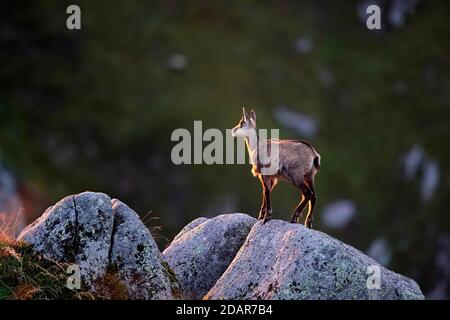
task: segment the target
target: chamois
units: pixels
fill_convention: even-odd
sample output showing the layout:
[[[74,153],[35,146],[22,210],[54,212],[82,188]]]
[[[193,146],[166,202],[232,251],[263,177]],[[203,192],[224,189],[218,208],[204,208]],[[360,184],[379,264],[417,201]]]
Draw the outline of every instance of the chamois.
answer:
[[[263,219],[263,224],[271,219],[272,213],[271,199],[270,194],[277,183],[279,178],[290,182],[301,191],[302,199],[293,212],[291,219],[291,223],[300,223],[300,218],[303,210],[309,202],[308,213],[304,223],[306,227],[312,228],[313,216],[313,212],[316,201],[316,194],[314,188],[314,179],[320,167],[320,156],[308,141],[298,140],[269,140],[259,141],[256,124],[256,113],[252,110],[248,114],[243,107],[243,115],[238,124],[232,129],[231,133],[233,137],[244,137],[252,166],[252,172],[261,182],[263,190],[262,204],[258,220]],[[268,174],[263,174],[261,170],[264,166],[260,159],[261,148],[267,148],[266,151],[274,148],[275,144],[278,148],[278,163],[275,171]],[[250,138],[255,136],[255,140]],[[251,140],[257,141],[252,143]]]

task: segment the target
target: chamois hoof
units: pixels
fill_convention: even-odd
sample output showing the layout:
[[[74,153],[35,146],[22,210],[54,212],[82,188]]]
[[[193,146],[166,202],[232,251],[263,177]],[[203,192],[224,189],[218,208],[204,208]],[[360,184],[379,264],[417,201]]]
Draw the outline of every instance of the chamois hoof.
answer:
[[[312,229],[312,222],[305,222],[305,227],[311,229]]]
[[[291,219],[290,222],[291,223],[293,224],[298,223],[298,220],[296,219]]]
[[[270,217],[265,217],[263,220],[263,224],[264,224],[270,220],[272,218]]]

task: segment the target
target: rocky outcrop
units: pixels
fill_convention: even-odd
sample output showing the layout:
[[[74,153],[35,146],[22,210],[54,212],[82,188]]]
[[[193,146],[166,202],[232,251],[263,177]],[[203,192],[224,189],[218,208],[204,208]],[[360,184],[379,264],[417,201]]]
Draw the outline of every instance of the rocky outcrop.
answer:
[[[376,261],[357,250],[319,231],[308,229],[299,224],[292,224],[278,220],[272,220],[265,224],[259,222],[254,225],[245,242],[230,265],[211,290],[206,294],[205,299],[423,299],[424,297],[418,285],[413,280],[393,272],[379,265]],[[376,268],[380,271],[380,282],[376,281],[377,273]],[[369,281],[369,290],[367,285]]]
[[[175,275],[163,257],[159,250],[148,229],[144,226],[139,217],[135,212],[126,205],[118,200],[113,199],[114,227],[113,240],[111,246],[110,261],[113,265],[118,270],[119,276],[127,285],[128,291],[131,296],[141,299],[151,299],[155,297],[159,299],[171,299],[177,295],[178,287]]]
[[[424,299],[419,286],[412,280],[380,266],[376,261],[354,248],[319,231],[308,229],[301,225],[275,220],[263,224],[252,217],[241,213],[221,215],[211,219],[203,218],[196,219],[183,228],[162,255],[149,231],[141,221],[136,213],[125,204],[102,193],[87,192],[67,197],[48,209],[42,216],[22,231],[18,239],[29,243],[36,251],[53,260],[78,265],[81,273],[83,288],[98,292],[100,297],[109,297],[103,295],[105,287],[102,279],[119,279],[120,288],[124,287],[128,297],[136,299],[172,299],[181,297],[188,299]]]
[[[245,240],[256,219],[245,214],[238,213],[234,214],[225,214],[210,219],[200,218],[192,222],[186,226],[163,253],[164,256],[175,272],[180,285],[182,297],[186,299],[201,299],[210,289],[216,282],[226,269],[233,259]]]
[[[174,298],[174,294],[178,288],[175,278],[171,275],[170,269],[158,249],[148,230],[139,219],[136,213],[118,200],[111,200],[108,195],[100,193],[86,192],[80,194],[67,197],[45,211],[43,215],[22,231],[18,239],[27,242],[38,252],[51,259],[61,262],[73,263],[79,266],[83,285],[95,292],[98,281],[111,269],[118,273],[119,277],[125,284],[128,289],[130,298],[141,299],[167,299]]]

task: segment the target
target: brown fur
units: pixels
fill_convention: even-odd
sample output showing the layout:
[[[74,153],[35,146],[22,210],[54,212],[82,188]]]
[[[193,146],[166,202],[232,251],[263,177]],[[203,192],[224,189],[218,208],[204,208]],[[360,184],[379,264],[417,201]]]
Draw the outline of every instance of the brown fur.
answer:
[[[314,179],[320,167],[320,156],[309,142],[301,140],[267,140],[262,146],[266,148],[269,155],[273,145],[277,144],[279,148],[279,163],[277,173],[273,175],[265,175],[261,174],[261,164],[258,160],[253,162],[252,172],[254,176],[258,177],[261,182],[263,189],[262,205],[258,219],[262,219],[266,222],[271,219],[272,211],[270,195],[272,190],[280,179],[290,182],[300,190],[302,195],[302,199],[295,209],[291,218],[291,223],[299,222],[302,211],[309,204],[308,214],[305,220],[305,226],[311,228],[313,220],[313,212],[316,201],[316,195],[314,187]],[[248,114],[244,111],[243,117],[239,123],[233,130],[233,135],[245,137],[250,156],[259,149],[253,150],[249,144],[247,134],[253,130],[256,130],[256,115],[253,110]]]

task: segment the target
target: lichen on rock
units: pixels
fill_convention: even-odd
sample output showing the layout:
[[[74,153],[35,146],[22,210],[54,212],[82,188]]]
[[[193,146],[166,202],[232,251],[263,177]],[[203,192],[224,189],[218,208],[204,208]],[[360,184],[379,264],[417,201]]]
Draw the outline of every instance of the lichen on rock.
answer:
[[[245,242],[228,268],[210,291],[205,295],[204,299],[279,299],[283,300],[318,299],[346,300],[351,299],[423,299],[424,297],[418,285],[413,280],[391,271],[379,265],[376,261],[354,248],[319,231],[308,229],[302,225],[289,223],[278,220],[272,220],[265,224],[259,222],[254,225]],[[369,275],[368,271],[370,266],[379,267],[381,284],[380,289],[368,289],[367,284]]]
[[[233,259],[243,243],[256,219],[245,214],[239,213],[233,214],[225,214],[209,219],[201,218],[195,220],[186,226],[175,238],[169,247],[164,250],[163,254],[167,261],[175,272],[180,285],[182,297],[186,299],[201,299],[215,283],[226,269]]]
[[[101,193],[85,192],[80,194],[66,197],[53,206],[46,210],[44,214],[22,231],[18,238],[32,245],[34,249],[46,257],[57,261],[74,263],[78,265],[85,285],[89,288],[94,288],[94,280],[103,275],[108,267],[108,250],[112,232],[113,218],[111,200],[108,195]]]
[[[126,205],[115,198],[113,201],[113,209],[115,221],[114,226],[114,233],[112,242],[110,255],[111,263],[116,264],[120,278],[127,284],[129,293],[133,298],[140,299],[173,299],[178,290],[178,286],[175,275],[171,273],[167,263],[164,259],[150,233],[141,221],[136,213]]]
[[[57,261],[79,265],[83,287],[93,291],[105,291],[104,279],[112,279],[111,274],[116,279],[123,282],[127,290],[127,297],[134,299],[174,299],[178,290],[178,284],[175,276],[166,270],[168,265],[164,259],[150,233],[133,210],[118,200],[111,200],[109,196],[103,193],[85,192],[80,194],[66,197],[50,208],[34,222],[22,231],[18,239],[30,244],[34,250],[48,258]]]

